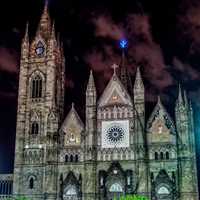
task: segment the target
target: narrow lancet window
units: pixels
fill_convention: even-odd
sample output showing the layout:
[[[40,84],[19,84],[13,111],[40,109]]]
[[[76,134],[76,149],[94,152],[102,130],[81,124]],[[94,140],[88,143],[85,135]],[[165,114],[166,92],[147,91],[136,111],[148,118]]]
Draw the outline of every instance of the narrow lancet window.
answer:
[[[36,76],[32,79],[31,90],[31,97],[34,98],[41,98],[42,96],[42,80],[41,76],[38,75]]]

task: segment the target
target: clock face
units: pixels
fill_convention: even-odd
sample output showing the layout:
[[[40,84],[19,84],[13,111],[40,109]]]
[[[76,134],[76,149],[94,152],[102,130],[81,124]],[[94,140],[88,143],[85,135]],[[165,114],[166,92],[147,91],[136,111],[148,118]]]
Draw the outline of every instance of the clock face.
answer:
[[[123,120],[119,121],[103,121],[102,124],[102,148],[116,148],[129,147],[129,124],[128,120]]]
[[[38,42],[37,46],[35,50],[36,54],[41,57],[42,55],[43,57],[44,53],[45,49],[43,44],[41,43],[43,42]]]

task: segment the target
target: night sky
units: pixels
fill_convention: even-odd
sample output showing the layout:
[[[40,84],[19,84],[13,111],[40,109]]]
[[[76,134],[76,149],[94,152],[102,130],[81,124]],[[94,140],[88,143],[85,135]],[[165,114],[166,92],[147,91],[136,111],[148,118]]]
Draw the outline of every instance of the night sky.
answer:
[[[173,117],[174,102],[177,96],[177,85],[180,83],[187,90],[194,107],[195,113],[195,119],[197,150],[198,158],[200,155],[200,150],[199,146],[200,140],[199,134],[200,126],[200,13],[200,0],[167,0],[163,1],[137,0],[125,0],[121,1],[111,0],[89,0],[82,1],[72,0],[49,0],[49,9],[51,17],[55,22],[56,30],[60,35],[64,44],[65,55],[66,59],[66,81],[65,114],[69,109],[72,101],[75,102],[78,111],[82,119],[84,119],[84,94],[88,78],[89,68],[93,69],[99,96],[112,75],[112,70],[110,67],[114,62],[119,64],[121,57],[121,52],[118,41],[123,38],[127,38],[129,44],[126,53],[129,72],[134,80],[136,66],[140,65],[146,89],[147,113],[147,118],[152,110],[158,95],[160,95],[163,103]],[[35,31],[43,9],[44,1],[40,0],[14,0],[16,1],[6,0],[0,7],[0,173],[7,173],[12,172],[13,165],[16,116],[17,96],[21,41],[24,34],[26,23],[29,22],[29,27],[30,38],[34,37]]]

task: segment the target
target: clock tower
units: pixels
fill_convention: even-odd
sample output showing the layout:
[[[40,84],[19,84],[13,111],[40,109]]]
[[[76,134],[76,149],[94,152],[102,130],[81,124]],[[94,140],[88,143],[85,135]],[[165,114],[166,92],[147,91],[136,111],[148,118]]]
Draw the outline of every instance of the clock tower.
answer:
[[[56,38],[54,26],[51,24],[47,6],[46,4],[38,26],[35,38],[31,41],[29,40],[28,27],[27,25],[25,36],[22,44],[20,68],[18,104],[16,138],[15,158],[14,169],[14,194],[26,196],[28,198],[33,199],[36,197],[43,200],[45,194],[47,199],[56,198],[57,182],[57,136],[62,117],[64,98],[64,60],[62,47]]]

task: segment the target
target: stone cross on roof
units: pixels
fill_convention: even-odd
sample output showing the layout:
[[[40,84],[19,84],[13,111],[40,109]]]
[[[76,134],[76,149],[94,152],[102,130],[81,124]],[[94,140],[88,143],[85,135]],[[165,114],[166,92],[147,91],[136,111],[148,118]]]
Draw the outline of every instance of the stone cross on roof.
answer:
[[[116,73],[116,68],[120,67],[118,65],[114,63],[111,67],[111,69],[112,67],[115,75]]]

